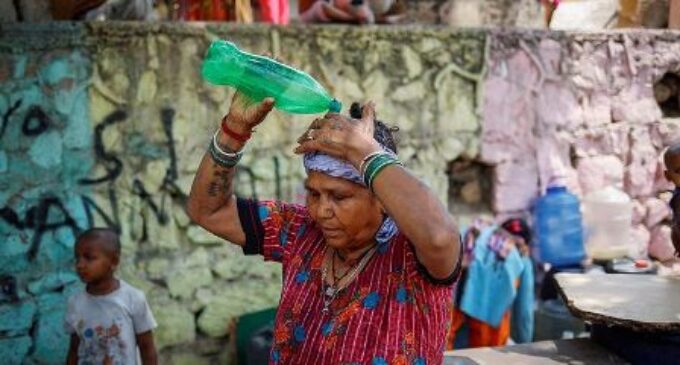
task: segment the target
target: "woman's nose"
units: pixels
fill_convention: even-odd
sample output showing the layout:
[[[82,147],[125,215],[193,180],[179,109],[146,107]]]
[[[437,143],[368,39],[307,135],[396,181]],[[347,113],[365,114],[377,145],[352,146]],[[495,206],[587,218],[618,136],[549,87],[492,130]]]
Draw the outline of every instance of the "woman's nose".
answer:
[[[331,218],[332,216],[332,208],[330,202],[331,201],[327,198],[322,196],[319,203],[318,208],[318,216],[321,218]]]

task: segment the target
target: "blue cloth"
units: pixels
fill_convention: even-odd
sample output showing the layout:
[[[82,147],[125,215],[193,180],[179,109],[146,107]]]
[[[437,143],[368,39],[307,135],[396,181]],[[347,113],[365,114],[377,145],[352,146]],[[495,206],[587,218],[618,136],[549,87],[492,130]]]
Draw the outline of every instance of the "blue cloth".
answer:
[[[534,279],[533,264],[529,256],[522,257],[524,268],[521,274],[520,281],[520,285],[517,291],[513,306],[513,311],[511,317],[511,338],[517,343],[525,343],[533,341],[534,322]]]
[[[475,242],[475,246],[473,250],[473,257],[468,268],[468,275],[461,301],[460,309],[469,316],[487,323],[493,327],[498,327],[504,314],[511,306],[517,294],[515,282],[525,270],[526,264],[516,248],[511,250],[505,259],[499,259],[495,252],[490,249],[488,243],[493,234],[498,227],[493,225],[482,229]],[[533,275],[533,271],[527,271],[527,275]]]
[[[386,244],[398,233],[398,229],[394,220],[385,214],[382,223],[375,236],[375,240],[379,245]]]

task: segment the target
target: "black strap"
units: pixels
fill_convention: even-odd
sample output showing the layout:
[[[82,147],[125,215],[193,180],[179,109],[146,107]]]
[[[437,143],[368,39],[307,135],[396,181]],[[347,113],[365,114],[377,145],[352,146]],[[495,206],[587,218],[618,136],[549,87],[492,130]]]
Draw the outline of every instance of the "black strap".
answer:
[[[246,242],[242,248],[244,255],[261,255],[263,251],[262,247],[264,239],[264,229],[259,217],[258,210],[258,204],[257,200],[237,198],[237,207],[240,223],[246,237]]]

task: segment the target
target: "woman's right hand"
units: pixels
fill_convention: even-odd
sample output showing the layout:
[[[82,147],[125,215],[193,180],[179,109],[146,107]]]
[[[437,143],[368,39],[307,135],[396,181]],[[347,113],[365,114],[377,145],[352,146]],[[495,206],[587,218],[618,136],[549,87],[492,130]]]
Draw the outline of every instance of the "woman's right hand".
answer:
[[[225,121],[228,125],[229,129],[239,134],[248,135],[252,132],[255,127],[264,121],[269,112],[273,109],[275,102],[273,98],[265,98],[262,102],[258,103],[253,101],[237,90],[232,99],[231,105]]]

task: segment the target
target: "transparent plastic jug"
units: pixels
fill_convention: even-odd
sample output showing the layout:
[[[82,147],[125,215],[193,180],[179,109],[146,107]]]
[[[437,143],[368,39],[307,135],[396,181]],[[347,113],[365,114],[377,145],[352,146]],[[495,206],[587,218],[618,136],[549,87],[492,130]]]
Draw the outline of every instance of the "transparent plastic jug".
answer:
[[[574,266],[580,264],[585,257],[583,242],[583,235],[582,218],[580,210],[580,203],[578,197],[571,193],[562,185],[548,187],[547,192],[537,200],[534,210],[534,226],[536,242],[535,251],[538,260],[559,267]]]
[[[202,68],[202,76],[211,83],[218,85],[228,85],[234,87],[253,100],[258,102],[267,97],[273,97],[275,101],[275,107],[290,113],[303,114],[323,113],[327,111],[338,112],[342,109],[341,103],[330,96],[326,90],[310,75],[266,57],[252,54],[242,51],[233,43],[218,39],[211,44],[205,56]]]
[[[612,186],[587,194],[583,200],[583,212],[584,224],[587,233],[586,248],[588,255],[594,259],[601,259],[605,260],[624,257],[633,254],[632,230],[632,201],[626,193]]]

